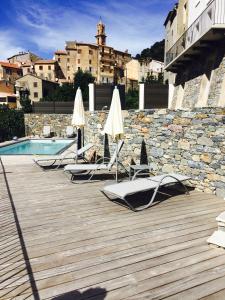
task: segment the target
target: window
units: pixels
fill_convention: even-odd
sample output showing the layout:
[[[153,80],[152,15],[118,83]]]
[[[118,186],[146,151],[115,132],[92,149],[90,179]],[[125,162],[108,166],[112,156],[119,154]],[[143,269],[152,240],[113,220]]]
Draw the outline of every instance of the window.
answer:
[[[67,58],[67,62],[69,63],[70,62],[70,58]]]
[[[92,64],[92,60],[89,60],[89,64]]]
[[[67,51],[67,55],[70,55],[70,51]]]
[[[68,80],[70,80],[70,76],[68,76]]]
[[[27,68],[27,72],[29,73],[30,72],[30,68]]]
[[[70,71],[70,66],[67,66],[67,71]]]
[[[38,82],[33,82],[33,87],[36,87],[34,88],[38,87]]]
[[[185,4],[183,8],[183,24],[186,25],[187,21],[187,4]]]
[[[92,72],[92,67],[89,67],[89,71]]]
[[[36,92],[34,92],[34,98],[38,98],[38,93]]]
[[[80,59],[78,59],[78,64],[80,64]]]
[[[51,70],[51,66],[49,64],[48,69],[49,70]]]
[[[61,61],[59,57],[58,60],[59,63]]]
[[[80,49],[78,49],[78,53],[81,54],[82,50]]]
[[[12,70],[10,69],[6,69],[6,74],[11,75],[12,75]]]
[[[89,50],[89,54],[92,55],[93,53],[93,51],[91,50]]]
[[[78,67],[78,71],[82,68]]]
[[[39,66],[39,70],[43,70],[43,66]]]

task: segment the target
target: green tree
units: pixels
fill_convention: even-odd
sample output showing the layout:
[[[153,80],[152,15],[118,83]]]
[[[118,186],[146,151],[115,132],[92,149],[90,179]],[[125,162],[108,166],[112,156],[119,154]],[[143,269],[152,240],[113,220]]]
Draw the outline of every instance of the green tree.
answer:
[[[158,81],[159,83],[163,83],[164,81],[164,73],[162,72],[158,74]]]
[[[32,112],[32,107],[31,100],[29,98],[29,91],[27,90],[25,91],[20,93],[20,102],[22,109],[22,110],[24,113],[28,113]]]
[[[68,102],[74,101],[75,96],[77,88],[80,87],[82,91],[83,99],[84,101],[88,101],[89,95],[89,90],[88,85],[89,83],[93,83],[95,81],[95,77],[93,77],[91,73],[87,71],[83,72],[84,71],[80,70],[74,74],[74,83],[65,83],[60,86],[59,86],[50,94],[49,95],[42,98],[41,101],[47,101],[45,102],[52,101],[58,101],[63,102],[70,101]]]
[[[137,54],[136,57],[138,59],[145,59],[150,58],[155,60],[162,61],[163,63],[164,59],[165,44],[165,40],[164,40],[157,42],[150,47],[142,50],[141,54]]]
[[[79,86],[80,87],[82,91],[83,99],[84,101],[88,101],[89,94],[89,90],[88,85],[90,83],[94,83],[95,79],[90,72],[86,71],[85,72],[81,69],[76,72],[74,76],[74,86],[75,92]]]
[[[59,86],[50,94],[49,95],[42,98],[41,101],[46,101],[44,102],[53,101],[65,102],[68,101],[74,101],[75,93],[74,85],[71,83],[65,83],[60,86]]]
[[[156,82],[155,76],[154,76],[151,71],[151,75],[149,71],[147,74],[147,76],[145,80],[146,83],[152,83]]]
[[[135,90],[129,89],[127,93],[126,94],[126,109],[138,109],[139,103],[139,94],[138,90]]]

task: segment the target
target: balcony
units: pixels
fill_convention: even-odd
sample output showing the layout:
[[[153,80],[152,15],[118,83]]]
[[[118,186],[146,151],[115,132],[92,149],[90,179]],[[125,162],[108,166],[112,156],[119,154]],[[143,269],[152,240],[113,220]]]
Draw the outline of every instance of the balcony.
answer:
[[[213,44],[213,42],[224,38],[225,22],[225,0],[213,0],[209,5],[203,12],[166,53],[166,65],[165,69],[168,71],[175,72],[179,69],[179,67],[184,65],[186,61],[190,61],[193,57],[201,53],[203,47],[207,47]]]

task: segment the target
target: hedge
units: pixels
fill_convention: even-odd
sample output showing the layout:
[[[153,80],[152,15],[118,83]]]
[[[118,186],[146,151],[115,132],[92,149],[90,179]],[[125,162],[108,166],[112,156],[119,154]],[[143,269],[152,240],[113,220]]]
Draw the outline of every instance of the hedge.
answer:
[[[21,137],[25,136],[24,114],[22,110],[19,110],[10,109],[6,106],[0,106],[0,142],[11,140],[14,136]]]

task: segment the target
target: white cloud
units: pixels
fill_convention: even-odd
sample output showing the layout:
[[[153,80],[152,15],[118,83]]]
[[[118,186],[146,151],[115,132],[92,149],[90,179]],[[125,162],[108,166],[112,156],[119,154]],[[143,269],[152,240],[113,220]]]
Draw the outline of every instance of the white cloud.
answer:
[[[26,32],[26,36],[23,41],[23,43],[31,44],[38,51],[47,53],[64,48],[65,40],[75,40],[95,43],[96,24],[99,18],[99,14],[101,14],[103,21],[106,25],[107,44],[121,50],[127,49],[133,54],[140,52],[144,48],[148,47],[156,41],[162,40],[164,34],[163,23],[165,17],[163,13],[151,11],[152,5],[162,0],[143,1],[143,3],[137,0],[133,0],[129,2],[124,2],[120,0],[107,0],[107,7],[90,1],[82,1],[82,5],[78,5],[74,7],[56,5],[52,2],[44,1],[43,4],[32,1],[21,1],[19,6],[14,1],[17,14],[17,21]]]
[[[13,31],[7,30],[9,31],[0,31],[0,58],[1,60],[5,60],[9,57],[19,52],[25,50],[21,47],[16,45],[18,44],[15,43],[15,34]]]

